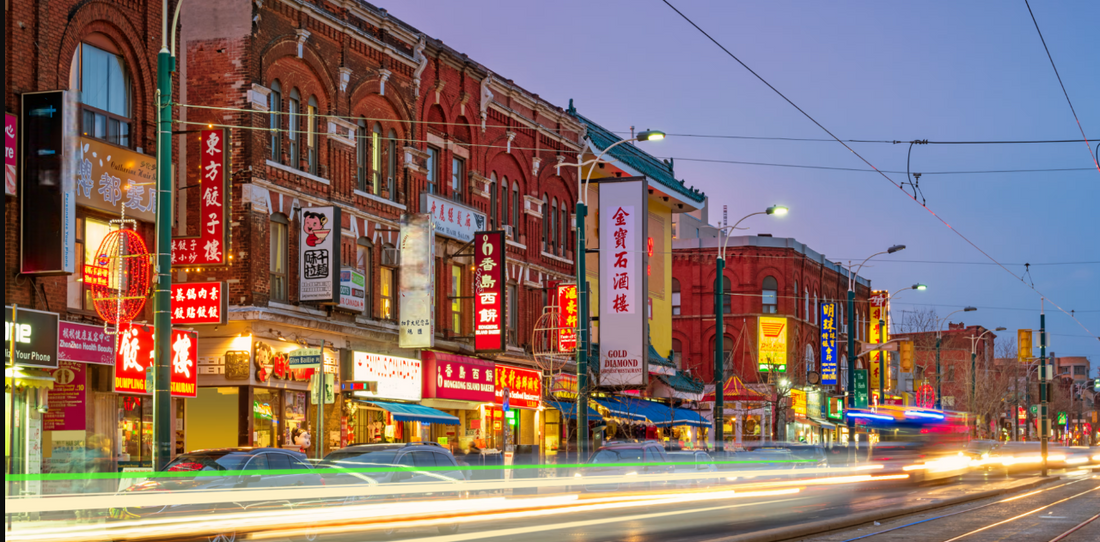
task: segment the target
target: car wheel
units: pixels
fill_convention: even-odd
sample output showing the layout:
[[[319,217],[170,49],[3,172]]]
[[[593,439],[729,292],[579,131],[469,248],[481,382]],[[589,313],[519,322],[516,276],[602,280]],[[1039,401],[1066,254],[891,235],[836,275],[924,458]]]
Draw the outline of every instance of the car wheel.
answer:
[[[220,533],[212,535],[205,537],[206,542],[235,542],[237,539],[237,533],[234,531],[224,533]]]
[[[442,525],[437,528],[440,535],[449,535],[454,534],[458,532],[460,528],[460,524],[456,522],[452,524],[446,525]]]

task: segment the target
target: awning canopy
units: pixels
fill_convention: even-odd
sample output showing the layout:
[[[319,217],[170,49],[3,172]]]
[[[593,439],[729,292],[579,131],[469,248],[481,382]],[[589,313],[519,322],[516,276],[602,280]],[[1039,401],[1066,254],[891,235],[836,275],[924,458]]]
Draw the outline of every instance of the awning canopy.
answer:
[[[766,399],[764,395],[747,387],[737,376],[733,376],[728,379],[723,387],[723,397],[725,402],[744,401],[765,401]],[[716,398],[715,392],[704,395],[702,400],[706,402],[714,402]]]
[[[688,409],[678,408],[673,408],[673,422],[669,425],[676,426],[710,427],[712,423],[697,412]]]
[[[446,425],[460,425],[459,418],[433,408],[415,404],[395,403],[376,401],[365,401],[368,403],[383,409],[391,413],[396,420],[404,422],[413,422],[430,423]]]
[[[817,425],[824,428],[831,429],[835,428],[837,426],[833,423],[823,419],[811,416],[806,417],[812,424]]]
[[[5,368],[5,385],[10,388],[13,384],[13,381],[16,386],[21,386],[29,388],[40,388],[53,389],[55,381],[55,377],[45,370],[23,367],[16,367],[14,368]]]
[[[577,413],[576,404],[572,402],[567,402],[548,400],[543,399],[543,404],[548,407],[560,411],[565,418],[570,419],[577,419]],[[589,420],[598,420],[602,419],[598,411],[597,411],[590,406],[588,408],[588,416]]]
[[[667,405],[637,398],[625,397],[617,397],[613,398],[595,398],[597,402],[606,408],[615,416],[638,421],[647,421],[657,426],[672,426],[687,425],[699,427],[709,427],[710,423],[697,413],[688,409],[676,408],[671,408]]]

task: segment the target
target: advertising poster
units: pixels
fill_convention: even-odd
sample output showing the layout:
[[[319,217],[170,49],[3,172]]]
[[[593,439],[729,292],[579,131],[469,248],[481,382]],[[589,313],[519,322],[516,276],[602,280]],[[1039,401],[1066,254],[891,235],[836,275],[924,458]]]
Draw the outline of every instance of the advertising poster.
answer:
[[[173,325],[211,324],[225,324],[226,301],[224,296],[225,282],[215,282],[187,283],[173,283],[171,288],[172,304],[172,316],[171,320]]]
[[[15,309],[11,306],[6,306],[5,364],[10,364],[11,346],[14,342],[14,348],[16,365],[37,368],[49,369],[58,367],[59,331],[59,314],[22,308]]]
[[[421,210],[427,211],[431,215],[436,234],[465,242],[472,241],[476,232],[483,231],[487,223],[486,215],[472,208],[437,195],[422,193],[421,198]]]
[[[48,391],[48,410],[43,417],[43,429],[47,431],[84,431],[86,427],[85,407],[86,393],[86,368],[84,364],[62,361],[57,369],[51,371],[55,379],[54,387]]]
[[[599,271],[600,385],[641,387],[647,384],[647,353],[648,339],[646,330],[647,260],[644,243],[647,238],[648,206],[647,185],[644,177],[620,179],[602,179],[599,186],[599,234],[600,244]]]
[[[759,317],[758,331],[759,343],[758,356],[759,372],[776,372],[785,373],[787,369],[787,322],[785,317],[767,317]]]
[[[506,251],[504,231],[478,232],[474,239],[474,316],[475,352],[500,352],[506,349],[505,325],[507,321],[505,293],[505,279]]]
[[[400,260],[399,314],[400,318],[399,342],[400,348],[430,348],[434,346],[435,282],[435,247],[432,217],[428,214],[407,214],[401,228],[399,244]]]
[[[17,125],[18,121],[16,116],[9,113],[5,113],[5,194],[15,196],[17,192],[17,166],[18,162],[17,155]]]
[[[495,402],[499,405],[504,405],[504,394],[507,389],[509,396],[508,400],[510,408],[538,409],[542,394],[542,388],[541,373],[536,370],[496,364],[495,369]]]
[[[353,392],[357,395],[370,398],[418,401],[422,400],[422,361],[415,359],[357,351],[353,354],[350,380],[345,374],[345,383],[374,383],[373,390],[365,389]]]
[[[340,209],[334,206],[327,207],[307,207],[301,209],[299,240],[299,296],[302,301],[312,301],[326,303],[339,302],[339,264],[341,260],[340,226],[341,222]]]
[[[209,129],[200,131],[200,166],[197,191],[199,211],[198,231],[196,235],[174,238],[172,244],[172,264],[180,266],[202,266],[225,265],[229,255],[225,252],[228,244],[228,184],[230,167],[227,141],[228,131],[224,129]],[[339,232],[338,215],[332,226]]]
[[[59,340],[58,353],[59,360],[108,365],[114,365],[114,337],[107,334],[102,326],[97,326],[61,321],[59,325],[60,336]]]
[[[341,278],[339,307],[357,312],[364,312],[366,303],[365,300],[365,278],[363,274],[355,269],[346,268],[341,271]]]
[[[19,136],[21,186],[19,190],[20,218],[20,272],[24,274],[49,275],[72,274],[75,270],[76,188],[78,173],[78,133],[77,103],[75,93],[59,90],[53,91],[24,93],[19,96],[22,102]],[[113,183],[105,185],[113,190]]]
[[[888,302],[888,291],[873,291],[870,299],[869,332],[869,342],[873,344],[881,344],[888,340],[886,329],[886,325],[880,325],[880,321],[885,322],[887,318]],[[880,376],[889,379],[889,375],[880,375],[882,365],[881,359],[888,359],[888,354],[884,354],[880,351],[873,351],[869,354],[870,366],[870,387],[876,389],[880,388]]]
[[[557,286],[557,301],[559,310],[558,329],[558,352],[571,352],[575,350],[577,345],[577,332],[579,311],[577,289],[576,284],[563,284]]]
[[[821,370],[821,385],[837,385],[838,363],[837,338],[837,305],[833,303],[821,303],[820,310],[820,348]]]

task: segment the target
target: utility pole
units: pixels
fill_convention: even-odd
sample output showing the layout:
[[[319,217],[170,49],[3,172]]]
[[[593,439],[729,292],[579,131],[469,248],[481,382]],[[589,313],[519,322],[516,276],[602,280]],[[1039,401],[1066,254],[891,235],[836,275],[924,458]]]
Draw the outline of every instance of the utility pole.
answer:
[[[172,425],[170,360],[171,356],[171,253],[173,193],[172,188],[172,120],[171,115],[173,58],[170,53],[167,44],[168,1],[162,2],[162,16],[164,20],[164,33],[162,47],[158,54],[157,81],[158,130],[157,135],[157,205],[156,216],[154,310],[154,469],[159,471],[169,462],[173,448],[174,432]]]
[[[715,404],[714,408],[715,440],[715,451],[724,451],[724,386],[725,382],[724,373],[724,320],[723,307],[724,285],[724,258],[720,254],[716,261],[717,272],[715,282],[714,304],[716,320],[714,362]],[[718,242],[722,242],[721,231]]]
[[[585,219],[587,212],[587,206],[579,196],[576,205],[576,279],[578,295],[578,341],[576,358],[577,368],[577,438],[578,464],[587,460],[588,444],[588,369],[589,335],[590,326],[589,317],[589,299],[586,276],[586,262]]]
[[[1039,383],[1040,400],[1039,419],[1042,464],[1041,471],[1041,476],[1048,477],[1048,464],[1047,460],[1048,454],[1049,423],[1048,412],[1048,391],[1047,386],[1051,376],[1046,361],[1045,303],[1045,297],[1041,301],[1040,330],[1040,360]]]

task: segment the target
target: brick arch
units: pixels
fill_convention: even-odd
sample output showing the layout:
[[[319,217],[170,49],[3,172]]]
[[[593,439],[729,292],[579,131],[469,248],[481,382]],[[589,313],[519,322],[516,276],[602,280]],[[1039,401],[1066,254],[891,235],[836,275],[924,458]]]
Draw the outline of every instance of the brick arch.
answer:
[[[491,172],[495,171],[499,177],[503,176],[507,176],[512,183],[519,181],[521,185],[520,195],[522,196],[528,193],[529,183],[526,166],[514,153],[510,154],[501,149],[499,152],[489,157],[486,161],[488,165],[487,169]]]
[[[472,145],[477,143],[477,138],[478,130],[475,130],[469,118],[463,115],[458,115],[455,120],[456,124],[451,126],[451,133],[458,142],[468,145]]]
[[[440,104],[432,103],[427,109],[423,119],[427,127],[447,135],[450,133],[449,126],[444,109]]]
[[[570,190],[569,185],[562,176],[552,175],[539,182],[542,191],[552,197],[557,197],[559,201],[568,205],[570,210],[574,207],[576,196],[573,190]]]
[[[140,53],[144,48],[134,43],[132,37],[143,35],[115,5],[104,2],[90,2],[79,7],[70,16],[58,52],[55,88],[69,88],[69,76],[76,47],[87,36],[97,33],[107,36],[119,49],[133,78],[132,82],[133,100],[132,104],[134,141],[141,142],[155,134],[153,108],[155,93],[155,80],[154,69],[148,56]],[[135,146],[150,147],[156,144],[140,144]]]
[[[783,290],[785,277],[780,269],[774,266],[769,265],[758,270],[755,274],[755,278],[753,286],[757,288],[761,288],[764,278],[770,275],[775,278],[778,286],[777,291],[781,296]]]
[[[379,120],[383,128],[383,133],[387,133],[390,128],[396,129],[399,139],[404,140],[410,132],[409,122],[394,107],[393,101],[376,93],[371,93],[360,97],[356,100],[351,102],[351,114],[353,118],[348,120],[354,123],[360,118],[376,119],[383,118],[388,118],[393,120]],[[367,121],[368,129],[374,126],[375,121]],[[377,114],[378,110],[384,114]]]
[[[297,39],[288,34],[274,39],[260,52],[260,65],[261,75],[259,79],[269,84],[275,78],[273,74],[277,73],[284,86],[284,93],[289,93],[289,89],[297,86],[305,95],[310,94],[318,96],[322,113],[329,114],[336,112],[335,103],[336,89],[333,75],[316,50],[307,41],[304,45],[302,59],[297,56]],[[314,81],[316,87],[313,92],[305,93],[302,84],[287,84],[289,80],[303,80],[308,78],[293,70],[275,70],[276,65],[289,63],[291,67],[298,63],[298,68],[304,67]]]
[[[412,120],[413,116],[407,103],[392,93],[388,93],[384,96],[372,91],[368,83],[379,80],[376,76],[360,81],[347,95],[349,108],[353,117],[366,116],[371,117],[371,115],[363,115],[362,111],[369,102],[385,102],[381,104],[376,103],[372,105],[388,110],[394,120],[402,126],[397,130],[401,136],[411,138],[413,133]]]

